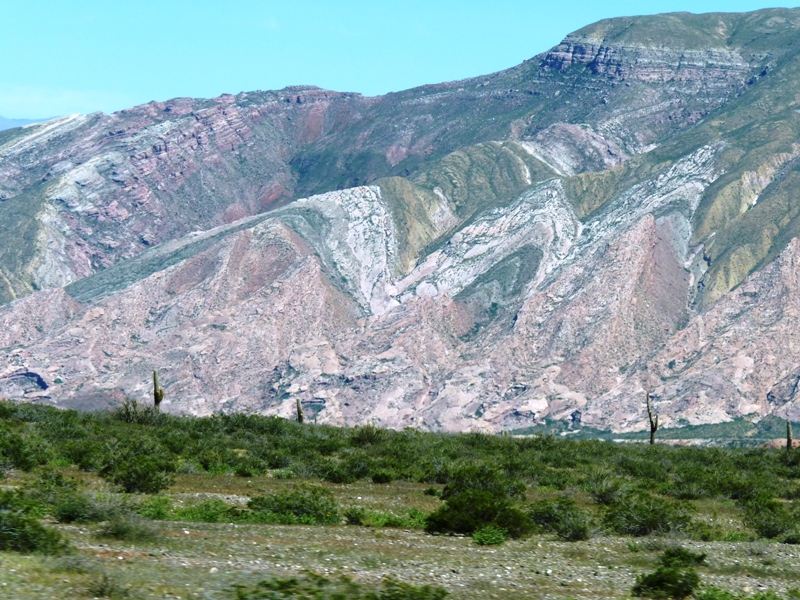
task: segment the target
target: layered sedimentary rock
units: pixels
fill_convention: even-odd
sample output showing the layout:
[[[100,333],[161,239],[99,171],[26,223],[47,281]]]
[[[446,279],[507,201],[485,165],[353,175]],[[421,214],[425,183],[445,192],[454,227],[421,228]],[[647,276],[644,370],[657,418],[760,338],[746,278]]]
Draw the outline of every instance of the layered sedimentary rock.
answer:
[[[75,116],[0,134],[0,294],[8,303],[0,307],[0,395],[81,408],[113,405],[126,397],[147,398],[151,370],[158,369],[166,391],[163,409],[202,415],[222,410],[292,415],[298,398],[317,422],[456,430],[525,429],[552,418],[604,429],[629,430],[643,427],[645,389],[666,426],[719,422],[742,416],[800,417],[796,298],[800,202],[796,190],[800,110],[795,93],[800,70],[793,41],[800,41],[800,11],[774,10],[738,15],[671,15],[603,21],[570,35],[556,48],[503,73],[372,98],[305,88],[149,104],[113,115]]]

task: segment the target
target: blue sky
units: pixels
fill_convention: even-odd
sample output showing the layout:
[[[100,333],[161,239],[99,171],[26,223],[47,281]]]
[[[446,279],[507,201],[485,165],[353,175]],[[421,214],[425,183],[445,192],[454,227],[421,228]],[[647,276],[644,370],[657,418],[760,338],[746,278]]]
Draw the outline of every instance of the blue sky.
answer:
[[[38,118],[78,112],[109,112],[153,100],[164,100],[178,96],[208,97],[249,90],[277,89],[294,84],[312,84],[331,89],[375,95],[425,84],[485,74],[518,64],[558,43],[567,33],[604,17],[678,11],[700,12],[753,10],[771,6],[794,6],[754,0],[651,0],[647,3],[622,0],[526,0],[394,0],[292,0],[158,0],[49,0],[13,0],[0,4],[3,34],[0,39],[0,115],[15,118]]]

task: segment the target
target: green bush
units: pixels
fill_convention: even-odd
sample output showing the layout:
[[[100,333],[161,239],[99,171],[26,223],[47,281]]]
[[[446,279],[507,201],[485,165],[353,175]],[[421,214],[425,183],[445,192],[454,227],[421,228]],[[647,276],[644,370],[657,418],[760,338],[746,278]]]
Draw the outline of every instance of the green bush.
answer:
[[[173,473],[175,469],[174,463],[161,457],[151,456],[140,454],[133,454],[103,468],[99,473],[104,477],[130,494],[156,494],[170,487],[174,480]]]
[[[182,520],[195,522],[216,523],[228,523],[246,520],[246,515],[244,510],[232,506],[219,499],[211,499],[180,508],[174,510],[174,516],[176,520]]]
[[[23,437],[15,433],[7,432],[0,432],[0,459],[8,463],[11,467],[24,471],[30,471],[39,466],[46,464],[51,457],[43,440],[37,436],[29,436]]]
[[[665,549],[660,559],[663,566],[673,568],[683,568],[696,566],[704,564],[707,555],[704,553],[695,553],[682,547],[673,547]]]
[[[136,512],[142,517],[153,520],[167,520],[171,518],[172,514],[172,502],[170,498],[163,496],[151,496],[139,504]]]
[[[362,426],[357,426],[351,430],[350,435],[353,445],[360,447],[375,445],[379,444],[385,440],[387,436],[387,431],[370,424]]]
[[[332,463],[328,463],[324,468],[322,472],[322,479],[331,483],[340,484],[346,484],[355,483],[358,479],[357,474],[350,470],[347,465]]]
[[[139,404],[137,400],[132,400],[126,399],[116,408],[112,412],[112,417],[124,423],[142,425],[157,425],[162,423],[168,418],[163,414],[152,405],[148,404]]]
[[[667,600],[671,599],[680,600],[691,596],[700,584],[700,577],[694,569],[677,568],[660,566],[655,572],[638,577],[632,589],[632,595],[639,597],[651,598],[657,600]]]
[[[507,537],[507,531],[493,525],[488,525],[474,532],[471,537],[472,537],[473,542],[479,545],[500,545],[506,541]]]
[[[744,524],[756,532],[760,537],[772,539],[797,532],[795,522],[784,504],[772,498],[764,496],[757,496],[744,503]]]
[[[690,505],[662,499],[643,492],[628,493],[617,501],[607,507],[603,520],[605,526],[614,532],[621,535],[642,536],[655,534],[659,535],[687,529],[692,524]]]
[[[234,469],[234,474],[239,477],[248,478],[260,475],[266,470],[267,466],[264,462],[254,458],[248,458],[236,465]]]
[[[300,426],[286,419],[253,415],[217,415],[201,418],[162,415],[154,420],[137,409],[116,417],[113,413],[82,413],[26,403],[0,402],[0,468],[32,469],[45,463],[55,466],[75,465],[98,474],[132,492],[162,490],[179,464],[191,472],[196,466],[212,474],[231,473],[249,477],[266,468],[289,470],[299,478],[324,478],[341,484],[391,474],[393,479],[448,485],[444,500],[466,490],[484,490],[514,506],[526,484],[558,489],[580,487],[591,493],[597,503],[612,508],[626,503],[633,490],[643,490],[657,498],[729,498],[751,503],[762,492],[771,497],[796,498],[800,476],[800,454],[768,449],[651,447],[545,436],[522,437],[381,430],[375,427],[347,429],[323,425]],[[79,490],[77,496],[64,493],[62,520],[76,520],[85,511],[84,492]],[[786,531],[773,539],[800,540],[795,531]],[[685,529],[701,538],[714,537],[716,532]],[[753,526],[765,531],[774,527],[753,522]]]
[[[82,439],[78,440],[65,440],[61,447],[61,452],[74,464],[84,471],[98,471],[102,466],[105,458],[103,446],[99,441],[91,440]]]
[[[392,482],[395,478],[394,474],[388,471],[381,470],[376,472],[372,475],[372,479],[373,483],[380,484],[387,484]]]
[[[101,509],[86,495],[79,491],[79,486],[77,480],[65,477],[59,472],[48,468],[40,474],[36,481],[26,486],[23,491],[26,496],[36,502],[40,503],[47,512],[61,523],[103,521],[110,515]]]
[[[587,491],[591,494],[595,502],[602,505],[610,505],[620,500],[627,491],[621,480],[604,475],[600,477],[593,477],[588,483],[586,487]]]
[[[439,489],[435,487],[431,486],[423,490],[423,494],[429,496],[437,497],[441,497],[442,491]]]
[[[256,518],[264,522],[270,522],[292,524],[339,524],[341,519],[337,503],[330,493],[325,489],[317,487],[308,487],[269,496],[259,496],[251,498],[247,505],[249,509],[255,513]]]
[[[534,503],[530,508],[528,513],[532,522],[543,531],[556,533],[559,538],[569,541],[579,541],[589,539],[592,520],[590,514],[576,507],[572,499],[563,498],[555,500],[545,500]]]
[[[17,510],[5,508],[0,508],[0,551],[13,551],[25,553],[38,553],[54,555],[62,554],[68,550],[68,544],[57,531],[45,527],[32,515],[26,514],[21,510]]]
[[[152,541],[158,538],[158,530],[145,520],[134,515],[118,515],[102,525],[95,534],[99,539],[109,539],[132,542],[143,542]]]
[[[236,600],[305,600],[309,599],[326,600],[442,600],[449,594],[443,588],[431,586],[419,586],[398,582],[390,578],[386,579],[377,586],[368,587],[345,577],[333,580],[313,573],[308,573],[304,577],[274,578],[262,581],[253,586],[235,585]]]
[[[700,585],[700,579],[694,567],[703,564],[707,555],[703,553],[695,553],[681,547],[670,547],[665,550],[660,557],[660,565],[655,572],[638,577],[632,591],[633,596],[651,598],[660,600],[675,599],[679,600],[691,596]]]
[[[441,495],[442,500],[447,500],[468,491],[484,491],[495,497],[502,498],[518,498],[524,494],[526,487],[523,483],[515,479],[510,479],[501,471],[495,468],[484,465],[470,465],[456,470],[450,478]]]
[[[507,531],[509,537],[517,539],[533,532],[533,525],[527,515],[512,504],[508,498],[495,496],[491,492],[483,490],[468,490],[448,499],[445,504],[427,518],[425,530],[430,533],[448,533],[471,534],[491,524]]]
[[[361,526],[365,525],[367,517],[367,511],[362,507],[350,507],[343,512],[343,516],[347,524]]]
[[[91,580],[86,590],[91,597],[98,598],[107,598],[115,600],[129,597],[130,590],[119,584],[116,579],[110,576],[103,570]]]

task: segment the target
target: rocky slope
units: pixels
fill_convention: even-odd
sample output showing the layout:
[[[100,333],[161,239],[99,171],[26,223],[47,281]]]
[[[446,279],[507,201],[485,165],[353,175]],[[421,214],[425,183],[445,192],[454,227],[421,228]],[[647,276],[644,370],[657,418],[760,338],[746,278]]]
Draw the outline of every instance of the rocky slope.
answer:
[[[372,98],[307,88],[151,104],[112,115],[79,115],[0,133],[0,294],[1,394],[87,409],[147,395],[149,371],[160,370],[169,410],[206,414],[219,410],[292,414],[298,397],[319,422],[491,430],[527,428],[552,418],[605,429],[628,430],[643,427],[643,389],[651,391],[664,423],[675,426],[766,415],[800,418],[798,351],[791,342],[796,326],[798,197],[795,180],[800,137],[800,10],[777,9],[744,14],[676,15],[604,20],[570,35],[554,49],[503,73]]]

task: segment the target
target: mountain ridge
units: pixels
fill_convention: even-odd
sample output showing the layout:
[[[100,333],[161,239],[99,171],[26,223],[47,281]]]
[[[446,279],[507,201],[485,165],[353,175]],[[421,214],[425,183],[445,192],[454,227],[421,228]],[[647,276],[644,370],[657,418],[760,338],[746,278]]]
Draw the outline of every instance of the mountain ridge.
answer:
[[[456,430],[526,429],[547,419],[624,432],[644,427],[642,396],[648,388],[665,426],[694,425],[772,414],[797,420],[800,406],[794,396],[797,354],[791,343],[775,349],[769,340],[793,334],[799,200],[794,190],[798,162],[800,9],[771,9],[752,13],[672,14],[604,20],[567,36],[557,47],[504,72],[371,98],[304,86],[204,100],[176,99],[106,115],[72,116],[0,135],[0,234],[18,242],[0,249],[0,318],[6,365],[0,371],[0,394],[86,409],[146,394],[148,372],[159,369],[167,392],[164,408],[180,412],[252,411],[290,416],[298,399],[322,422]]]

